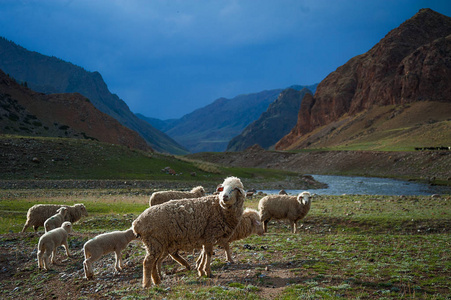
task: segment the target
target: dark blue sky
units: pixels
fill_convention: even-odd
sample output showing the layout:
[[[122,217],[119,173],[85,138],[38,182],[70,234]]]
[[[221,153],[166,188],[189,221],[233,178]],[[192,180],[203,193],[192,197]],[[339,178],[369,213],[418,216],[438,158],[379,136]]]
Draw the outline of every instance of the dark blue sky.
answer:
[[[259,0],[222,1],[218,0],[202,1],[182,0],[178,1],[148,0],[0,0],[0,35],[30,50],[57,57],[80,66],[89,71],[100,71],[110,90],[126,102],[132,111],[161,119],[178,118],[210,103],[220,97],[232,98],[240,94],[257,92],[267,89],[284,88],[294,84],[306,85],[320,82],[330,73],[353,57],[366,52],[389,32],[414,15],[419,9],[427,7],[451,17],[451,1],[445,0]]]

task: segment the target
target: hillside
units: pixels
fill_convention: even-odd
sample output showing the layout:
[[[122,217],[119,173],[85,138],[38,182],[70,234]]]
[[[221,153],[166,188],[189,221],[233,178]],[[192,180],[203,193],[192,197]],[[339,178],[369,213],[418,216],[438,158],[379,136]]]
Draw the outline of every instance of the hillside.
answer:
[[[139,133],[154,150],[161,152],[166,152],[176,154],[183,154],[188,152],[166,135],[135,116],[130,110],[126,103],[117,96],[109,91],[99,72],[89,72],[80,67],[74,65],[57,58],[43,55],[36,52],[30,51],[3,38],[0,38],[0,69],[14,78],[20,83],[24,82],[32,89],[38,92],[47,94],[52,93],[78,93],[88,98],[95,107],[101,111],[111,116],[127,127]]]
[[[140,135],[121,124],[115,119],[103,113],[94,107],[87,98],[77,93],[67,94],[44,94],[35,92],[17,83],[0,70],[0,134],[8,134],[32,136],[63,137],[81,139],[90,139],[147,151],[152,150]]]
[[[250,124],[237,136],[232,139],[227,146],[227,151],[241,151],[253,145],[257,144],[266,149],[273,147],[282,137],[289,133],[292,128],[296,125],[298,112],[302,99],[306,93],[311,93],[310,89],[304,88],[299,91],[290,88],[281,92],[276,100],[270,104],[267,110],[255,121]]]
[[[186,115],[179,119],[163,120],[154,119],[139,115],[140,118],[159,128],[191,152],[216,151],[224,151],[231,139],[241,133],[242,130],[251,123],[259,118],[261,114],[265,112],[270,104],[276,100],[283,89],[276,89],[255,93],[240,95],[231,99],[221,98],[202,108],[196,110]],[[296,85],[291,88],[300,90],[305,87],[315,89],[317,85],[305,86]]]
[[[366,53],[353,58],[326,77],[318,86],[314,96],[308,95],[303,98],[298,117],[298,122],[291,132],[278,142],[275,149],[290,149],[339,147],[340,148],[358,148],[362,142],[364,147],[374,144],[367,149],[386,149],[385,143],[388,138],[391,147],[402,147],[403,141],[408,145],[449,146],[451,138],[442,132],[450,132],[449,118],[451,109],[451,64],[449,58],[451,51],[451,18],[447,17],[429,9],[422,9],[414,16],[389,33],[376,45]],[[393,119],[400,111],[404,116]],[[382,140],[378,142],[378,135]]]

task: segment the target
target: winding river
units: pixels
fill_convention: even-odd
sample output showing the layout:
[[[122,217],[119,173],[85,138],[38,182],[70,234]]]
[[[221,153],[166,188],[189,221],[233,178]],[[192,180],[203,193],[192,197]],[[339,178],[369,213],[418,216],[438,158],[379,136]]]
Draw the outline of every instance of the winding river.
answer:
[[[316,189],[308,190],[309,192],[322,195],[340,195],[344,194],[377,195],[421,195],[444,194],[451,194],[451,186],[432,186],[427,184],[409,181],[384,178],[365,177],[345,176],[321,175],[312,175],[315,180],[328,184],[328,188],[322,189]],[[280,190],[265,190],[264,193],[271,194],[278,193]],[[304,190],[285,190],[290,194],[296,194]]]

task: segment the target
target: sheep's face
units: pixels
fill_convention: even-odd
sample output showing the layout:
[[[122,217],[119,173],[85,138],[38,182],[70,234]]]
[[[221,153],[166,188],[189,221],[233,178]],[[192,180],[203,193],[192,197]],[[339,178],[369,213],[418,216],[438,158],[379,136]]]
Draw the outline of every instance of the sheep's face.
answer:
[[[76,204],[75,207],[80,210],[82,216],[88,216],[88,213],[85,206],[82,204]]]
[[[61,227],[68,233],[70,233],[72,230],[72,226],[71,222],[64,222]]]
[[[222,186],[218,188],[219,193],[219,197],[221,205],[221,206],[226,207],[230,207],[234,205],[244,194],[244,190],[241,189],[236,187],[230,186]]]
[[[58,213],[62,214],[64,217],[67,213],[67,209],[66,207],[62,207],[58,209],[57,212]]]
[[[302,205],[306,205],[310,203],[312,197],[310,193],[308,192],[302,192],[302,193],[298,195],[298,199],[299,203],[304,204]]]
[[[253,233],[261,236],[264,235],[264,231],[263,224],[259,221],[261,220],[256,219],[252,219],[252,223]]]

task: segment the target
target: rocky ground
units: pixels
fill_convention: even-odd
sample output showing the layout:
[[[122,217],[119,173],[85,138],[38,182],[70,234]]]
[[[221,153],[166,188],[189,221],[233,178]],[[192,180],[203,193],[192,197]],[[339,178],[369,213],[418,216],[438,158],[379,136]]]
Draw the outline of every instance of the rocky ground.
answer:
[[[444,184],[451,185],[451,151],[421,151],[399,152],[367,151],[317,151],[292,153],[288,152],[266,151],[258,147],[254,147],[242,152],[208,153],[198,153],[189,155],[188,157],[225,165],[247,167],[269,168],[293,171],[303,174],[314,174],[345,175],[379,177],[391,177],[426,181],[433,184]]]

